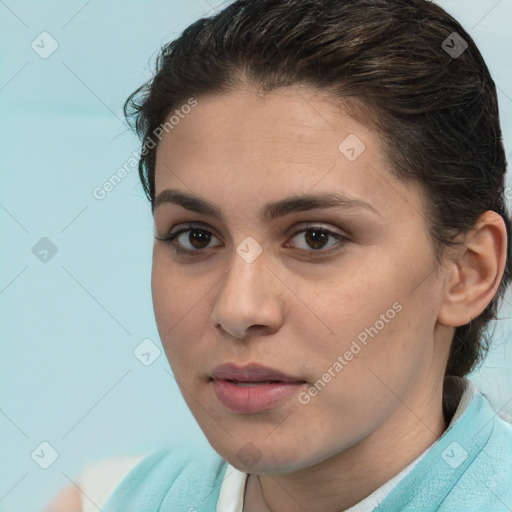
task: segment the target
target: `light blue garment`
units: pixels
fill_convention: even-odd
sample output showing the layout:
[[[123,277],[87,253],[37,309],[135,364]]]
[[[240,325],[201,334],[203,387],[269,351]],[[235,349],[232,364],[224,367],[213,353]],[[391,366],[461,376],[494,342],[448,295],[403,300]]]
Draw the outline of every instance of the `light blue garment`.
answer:
[[[395,486],[374,512],[512,512],[512,426],[503,420],[492,408],[485,396],[477,392],[462,415],[454,421],[407,476]],[[215,512],[220,488],[227,464],[209,446],[191,450],[181,447],[167,447],[150,455],[131,471],[116,489],[103,508],[103,512]]]

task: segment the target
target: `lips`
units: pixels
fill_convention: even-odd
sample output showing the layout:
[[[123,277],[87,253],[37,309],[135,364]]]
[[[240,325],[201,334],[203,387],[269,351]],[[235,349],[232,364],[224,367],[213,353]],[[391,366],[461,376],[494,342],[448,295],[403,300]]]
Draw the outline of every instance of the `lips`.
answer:
[[[226,363],[214,368],[211,374],[211,380],[214,391],[219,401],[230,411],[240,413],[254,413],[267,411],[276,407],[292,396],[305,384],[304,380],[258,364],[253,363],[245,366],[239,366],[232,363]]]
[[[232,363],[225,363],[214,368],[210,376],[215,380],[227,380],[243,382],[262,382],[266,381],[283,382],[305,382],[301,379],[290,376],[276,370],[254,363],[244,366],[238,366]]]

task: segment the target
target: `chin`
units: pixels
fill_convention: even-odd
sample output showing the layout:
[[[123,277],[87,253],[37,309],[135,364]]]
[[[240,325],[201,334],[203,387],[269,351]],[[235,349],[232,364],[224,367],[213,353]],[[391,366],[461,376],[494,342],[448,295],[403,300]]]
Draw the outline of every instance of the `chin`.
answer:
[[[285,445],[281,442],[263,438],[259,440],[255,439],[222,445],[211,443],[213,448],[229,463],[238,470],[248,473],[284,474],[302,470],[321,462],[330,456],[328,454],[315,452],[311,453],[303,448],[298,450],[299,443],[293,442],[293,438],[289,437],[291,442]],[[241,446],[236,451],[234,445]]]

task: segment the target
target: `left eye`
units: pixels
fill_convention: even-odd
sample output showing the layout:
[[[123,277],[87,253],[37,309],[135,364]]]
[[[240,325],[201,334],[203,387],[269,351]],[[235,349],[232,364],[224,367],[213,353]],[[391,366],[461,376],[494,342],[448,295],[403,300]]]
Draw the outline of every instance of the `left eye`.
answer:
[[[294,234],[293,238],[300,237],[307,245],[307,247],[297,247],[304,250],[314,249],[314,252],[329,252],[327,251],[320,251],[325,248],[329,249],[338,242],[345,242],[349,239],[342,235],[321,227],[310,226],[305,229],[299,231]],[[334,242],[329,245],[329,241]],[[298,246],[294,244],[294,248]]]

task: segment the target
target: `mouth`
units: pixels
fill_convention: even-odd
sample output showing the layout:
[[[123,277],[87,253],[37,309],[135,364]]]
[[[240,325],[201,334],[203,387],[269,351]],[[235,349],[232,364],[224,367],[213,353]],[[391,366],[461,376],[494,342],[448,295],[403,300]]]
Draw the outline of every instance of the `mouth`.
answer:
[[[251,383],[272,382],[304,382],[303,379],[291,376],[279,371],[259,364],[253,363],[243,366],[239,366],[233,363],[224,363],[214,368],[211,373],[212,380],[227,380],[240,383],[247,382]]]
[[[232,412],[250,414],[267,411],[275,408],[294,395],[306,383],[303,379],[285,374],[277,370],[253,363],[245,366],[239,366],[232,363],[225,363],[213,369],[210,378],[215,394],[222,405]]]
[[[282,382],[280,381],[275,380],[261,381],[242,381],[227,379],[225,379],[225,380],[240,387],[250,387],[268,384],[274,384]]]

